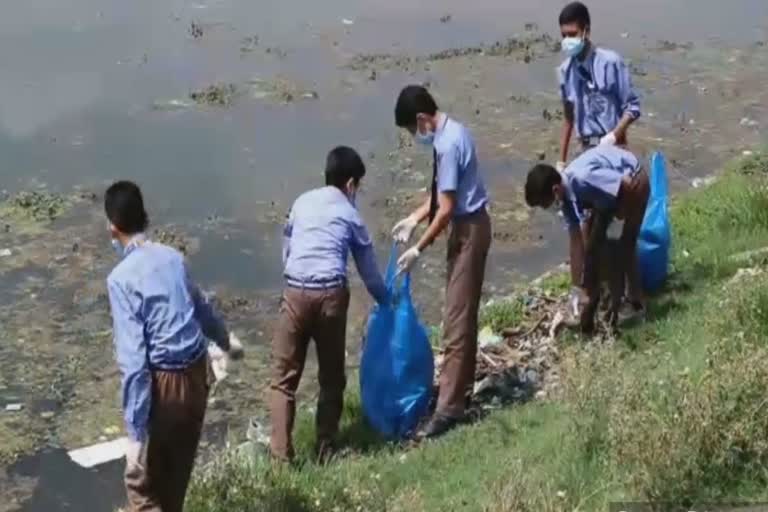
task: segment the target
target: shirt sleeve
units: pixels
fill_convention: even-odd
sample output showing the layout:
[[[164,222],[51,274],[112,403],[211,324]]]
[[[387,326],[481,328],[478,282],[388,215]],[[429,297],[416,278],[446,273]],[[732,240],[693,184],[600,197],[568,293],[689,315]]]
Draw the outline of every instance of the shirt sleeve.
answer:
[[[438,170],[437,168],[438,179],[437,188],[439,193],[450,192],[456,192],[458,188],[459,174],[459,162],[460,156],[458,146],[454,144],[447,151],[438,153]]]
[[[561,212],[567,226],[569,230],[578,229],[584,221],[585,217],[584,213],[575,201],[566,200],[563,204]]]
[[[214,308],[210,301],[191,278],[185,264],[185,272],[186,284],[194,305],[194,315],[200,326],[203,333],[208,339],[213,340],[223,351],[228,351],[230,347],[229,340],[229,331],[224,321]]]
[[[287,261],[290,254],[290,245],[292,236],[294,216],[293,215],[293,209],[290,210],[286,216],[286,222],[283,229],[282,246],[282,254],[283,268],[287,263]]]
[[[574,180],[575,193],[579,202],[587,204],[595,209],[604,211],[613,210],[617,207],[617,197],[623,175],[619,172],[612,170],[598,169],[591,172],[590,179],[595,179],[594,183],[581,180]]]
[[[630,114],[634,120],[641,116],[639,97],[633,87],[629,68],[623,60],[615,64],[616,82],[616,87],[621,106],[622,115]]]
[[[116,282],[108,279],[108,292],[113,320],[113,333],[118,365],[122,374],[122,401],[126,430],[129,437],[136,441],[143,442],[147,440],[149,414],[151,406],[151,383],[143,321],[138,315],[139,307],[131,304],[130,295]]]
[[[559,88],[562,102],[565,104],[570,103],[568,99],[567,82],[566,84],[567,68],[562,65],[557,68],[557,75]]]
[[[359,274],[371,296],[379,303],[386,303],[389,294],[377,264],[374,248],[367,229],[360,218],[356,215],[351,224],[351,242],[350,247]]]

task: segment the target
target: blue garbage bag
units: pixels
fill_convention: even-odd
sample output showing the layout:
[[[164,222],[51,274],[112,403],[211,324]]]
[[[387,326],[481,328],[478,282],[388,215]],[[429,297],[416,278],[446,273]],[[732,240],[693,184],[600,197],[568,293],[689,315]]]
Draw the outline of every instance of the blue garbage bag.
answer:
[[[671,241],[671,230],[668,209],[668,182],[665,158],[662,153],[657,152],[652,155],[650,169],[650,196],[638,240],[637,248],[639,265],[644,289],[650,292],[658,290],[667,279]]]
[[[412,303],[410,288],[410,274],[396,277],[397,246],[393,246],[385,277],[390,292],[391,300],[389,304],[374,306],[369,318],[360,367],[360,380],[362,407],[366,418],[373,428],[386,438],[393,439],[406,437],[413,431],[427,410],[431,396],[434,373],[434,358],[427,333],[420,321]]]

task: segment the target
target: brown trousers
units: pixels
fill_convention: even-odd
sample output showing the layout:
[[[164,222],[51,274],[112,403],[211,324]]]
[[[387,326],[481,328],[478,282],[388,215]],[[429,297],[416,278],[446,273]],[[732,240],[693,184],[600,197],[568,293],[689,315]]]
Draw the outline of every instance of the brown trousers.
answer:
[[[642,170],[627,184],[622,184],[618,198],[618,209],[615,216],[625,222],[618,245],[618,254],[616,259],[622,266],[621,271],[626,281],[628,298],[634,302],[642,302],[643,298],[642,285],[637,256],[637,243],[650,194],[649,178],[646,170]],[[590,302],[583,314],[587,317],[592,318],[598,306],[600,293],[599,278],[599,272],[600,247],[592,253],[594,261],[585,261],[584,278],[584,285],[590,297]],[[595,211],[588,225],[589,245],[600,244],[605,245],[605,232],[613,217],[612,213]]]
[[[466,391],[474,381],[477,354],[478,314],[486,263],[492,236],[490,218],[486,211],[482,210],[465,218],[454,221],[448,241],[447,260],[448,269],[444,316],[444,356],[439,385],[439,394],[436,412],[454,418],[460,418],[464,414],[466,402]]]
[[[326,444],[332,442],[337,433],[343,406],[343,395],[346,384],[345,369],[345,342],[347,315],[350,295],[346,286],[323,290],[303,289],[288,287],[284,291],[277,330],[272,344],[273,372],[270,395],[270,402],[272,427],[270,444],[273,457],[287,462],[294,457],[292,434],[296,409],[296,393],[304,367],[310,338],[315,340],[318,363],[319,391],[316,415],[317,446],[320,450]]]
[[[149,435],[147,448],[139,465],[126,468],[125,480],[129,512],[181,512],[191,474],[203,424],[209,389],[209,362],[206,355],[183,371],[152,371],[152,402],[149,421]]]

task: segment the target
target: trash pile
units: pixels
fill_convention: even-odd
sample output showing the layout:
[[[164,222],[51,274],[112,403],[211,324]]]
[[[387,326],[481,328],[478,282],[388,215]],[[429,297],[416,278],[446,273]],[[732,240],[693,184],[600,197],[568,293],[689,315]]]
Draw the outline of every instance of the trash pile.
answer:
[[[523,306],[523,320],[517,326],[502,329],[500,333],[494,333],[491,328],[485,327],[479,334],[479,344],[474,386],[469,401],[468,413],[470,417],[478,417],[489,411],[512,403],[544,398],[559,387],[559,376],[557,370],[559,355],[556,338],[561,329],[573,320],[568,313],[568,294],[553,293],[539,288],[533,288],[511,300],[521,301]],[[441,369],[443,354],[438,354],[435,365]],[[439,369],[435,384],[439,377]]]

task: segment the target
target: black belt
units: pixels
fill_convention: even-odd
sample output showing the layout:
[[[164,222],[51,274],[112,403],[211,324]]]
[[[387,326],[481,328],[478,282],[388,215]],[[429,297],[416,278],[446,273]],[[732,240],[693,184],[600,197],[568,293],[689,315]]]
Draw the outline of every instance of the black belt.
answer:
[[[590,148],[595,147],[599,145],[601,140],[604,135],[592,135],[594,136],[581,137],[581,143],[584,148]]]

